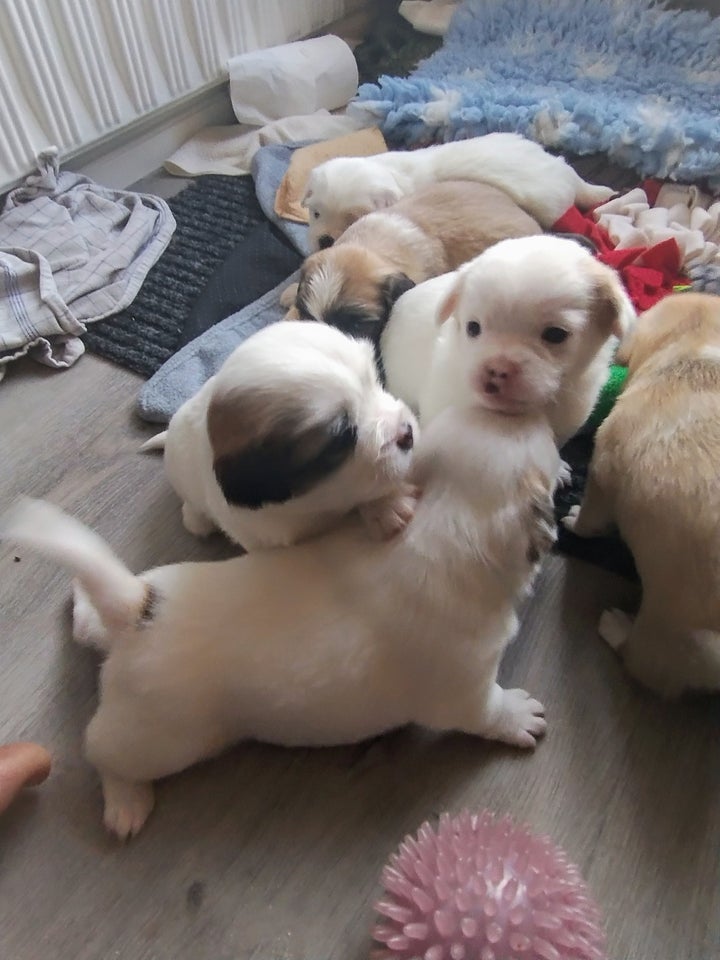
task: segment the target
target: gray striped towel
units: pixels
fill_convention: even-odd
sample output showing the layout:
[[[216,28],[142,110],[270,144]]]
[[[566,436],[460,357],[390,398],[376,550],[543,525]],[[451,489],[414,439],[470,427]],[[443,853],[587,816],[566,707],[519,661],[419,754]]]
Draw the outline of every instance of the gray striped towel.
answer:
[[[10,361],[27,354],[56,369],[68,367],[85,351],[80,336],[90,323],[116,313],[132,302],[149,270],[165,249],[175,229],[175,221],[165,201],[152,196],[105,188],[78,174],[60,171],[56,151],[52,148],[38,156],[38,172],[28,177],[25,183],[8,194],[0,219],[0,379]]]

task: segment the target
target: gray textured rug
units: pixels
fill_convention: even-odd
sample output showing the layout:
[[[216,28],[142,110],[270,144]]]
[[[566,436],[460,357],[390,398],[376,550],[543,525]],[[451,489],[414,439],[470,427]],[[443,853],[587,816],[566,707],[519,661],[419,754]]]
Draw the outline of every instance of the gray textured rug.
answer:
[[[173,355],[181,344],[183,331],[193,305],[217,267],[224,261],[231,250],[243,241],[250,231],[265,218],[257,199],[252,178],[209,175],[200,178],[168,202],[177,222],[176,231],[164,253],[149,273],[138,295],[127,310],[93,325],[83,337],[88,350],[144,376],[151,376]]]

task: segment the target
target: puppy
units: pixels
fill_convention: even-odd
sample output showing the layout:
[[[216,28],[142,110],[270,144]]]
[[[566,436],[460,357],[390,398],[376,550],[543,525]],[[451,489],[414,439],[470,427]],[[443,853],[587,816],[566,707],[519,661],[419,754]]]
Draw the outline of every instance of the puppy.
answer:
[[[615,524],[632,552],[642,584],[642,602],[636,619],[616,610],[604,611],[600,621],[600,635],[621,654],[631,675],[660,694],[673,698],[689,690],[720,690],[720,542],[717,525],[720,509],[720,297],[697,293],[683,293],[668,297],[641,316],[619,350],[618,359],[628,364],[629,374],[624,390],[608,418],[599,428],[583,503],[564,522],[578,536],[599,535]]]
[[[616,339],[624,333],[635,314],[616,272],[595,260],[588,250],[572,240],[547,235],[508,240],[497,244],[457,272],[431,280],[404,295],[396,304],[381,340],[381,353],[388,389],[418,411],[423,425],[449,405],[479,401],[503,413],[534,408],[546,412],[560,447],[585,423],[605,382]]]
[[[478,409],[449,411],[435,422],[420,443],[415,480],[424,487],[413,522],[394,541],[370,540],[356,518],[323,536],[295,546],[259,551],[223,562],[175,564],[133,576],[97,536],[49,504],[27,501],[5,520],[4,535],[41,550],[73,569],[107,628],[99,707],[87,730],[86,753],[102,777],[106,828],[123,838],[140,831],[153,805],[152,780],[177,772],[247,737],[289,746],[319,746],[354,742],[412,722],[438,730],[458,730],[530,749],[545,728],[542,705],[521,690],[504,690],[495,681],[502,652],[517,630],[516,604],[554,538],[550,489],[559,459],[547,421],[533,413],[514,416]]]
[[[395,300],[416,283],[454,269],[502,239],[542,233],[540,226],[502,191],[486,184],[455,181],[424,187],[385,211],[371,213],[359,219],[342,234],[332,248],[311,255],[303,265],[295,302],[300,319],[325,321],[352,335],[378,339]]]
[[[247,550],[292,543],[322,531],[355,508],[360,508],[375,534],[385,536],[398,531],[411,516],[413,498],[404,480],[410,466],[416,420],[406,405],[383,390],[378,380],[371,346],[324,325],[282,321],[253,334],[230,355],[218,373],[175,413],[167,430],[144,444],[142,450],[163,448],[167,476],[182,501],[183,524],[191,533],[202,536],[218,529]]]
[[[585,210],[606,201],[615,193],[611,188],[587,184],[562,158],[550,155],[540,145],[514,133],[493,133],[481,137],[409,151],[397,151],[364,158],[334,158],[319,165],[310,175],[303,201],[309,212],[309,236],[314,249],[328,247],[358,218],[372,211],[385,208],[428,184],[451,180],[473,180],[494,186],[502,190],[545,228],[551,227],[565,211],[574,204]]]

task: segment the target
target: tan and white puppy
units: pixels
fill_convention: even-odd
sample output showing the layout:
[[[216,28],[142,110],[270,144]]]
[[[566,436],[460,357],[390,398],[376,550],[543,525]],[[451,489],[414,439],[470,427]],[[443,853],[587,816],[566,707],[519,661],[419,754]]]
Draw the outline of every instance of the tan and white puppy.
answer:
[[[541,227],[504,192],[486,184],[462,180],[426,186],[386,210],[368,214],[351,225],[331,248],[311,255],[303,264],[295,300],[295,309],[300,319],[321,321],[336,326],[347,333],[377,340],[396,300],[416,283],[458,267],[504,238],[540,234]]]
[[[352,223],[369,212],[386,208],[429,184],[452,180],[471,180],[491,185],[502,190],[545,228],[550,228],[567,209],[574,204],[585,210],[606,201],[615,193],[611,188],[588,184],[560,157],[550,155],[538,144],[515,133],[493,133],[485,136],[409,151],[395,151],[364,158],[333,158],[320,165],[310,174],[303,203],[309,210],[310,240],[315,250],[330,246]]]
[[[106,627],[99,707],[86,732],[86,753],[102,778],[106,828],[123,838],[139,832],[153,806],[153,783],[248,737],[291,747],[352,743],[413,722],[438,730],[458,730],[530,749],[545,729],[542,705],[522,690],[503,690],[496,681],[500,656],[519,627],[515,607],[532,580],[539,558],[555,540],[550,492],[559,459],[547,421],[534,414],[511,416],[480,409],[447,411],[420,441],[415,480],[424,488],[413,521],[395,540],[372,541],[356,518],[325,535],[291,547],[262,550],[223,562],[175,564],[133,576],[96,535],[49,504],[25,502],[0,525],[5,536],[39,549],[72,568]]]
[[[570,239],[546,235],[503,241],[456,272],[427,282],[406,293],[397,303],[381,339],[381,353],[388,389],[418,412],[423,425],[448,406],[478,401],[500,411],[541,410],[546,413],[561,447],[586,421],[605,382],[617,337],[621,337],[636,314],[616,272],[597,261],[585,247]]]
[[[600,635],[620,653],[630,673],[648,687],[670,698],[691,690],[720,690],[720,482],[720,297],[690,292],[669,296],[640,317],[618,352],[620,361],[628,364],[629,374],[623,393],[598,431],[583,503],[565,520],[566,526],[579,536],[599,535],[615,525],[633,554],[642,585],[642,603],[635,619],[618,610],[605,610],[599,624]]]
[[[416,420],[405,404],[384,391],[378,380],[371,344],[349,338],[332,327],[283,320],[252,335],[231,354],[218,372],[174,414],[166,431],[147,442],[142,449],[164,448],[164,462],[168,479],[182,501],[183,523],[191,533],[205,536],[217,528],[246,549],[292,543],[322,531],[355,508],[360,508],[375,531],[384,536],[397,531],[411,516],[413,503],[404,480],[410,465]]]

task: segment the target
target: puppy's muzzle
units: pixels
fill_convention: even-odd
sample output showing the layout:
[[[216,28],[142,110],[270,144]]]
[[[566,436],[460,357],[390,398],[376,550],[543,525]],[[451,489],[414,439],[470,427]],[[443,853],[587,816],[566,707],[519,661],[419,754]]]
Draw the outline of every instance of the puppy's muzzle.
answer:
[[[321,250],[326,249],[330,247],[334,244],[334,239],[330,235],[324,234],[319,237],[318,241],[318,245]]]

